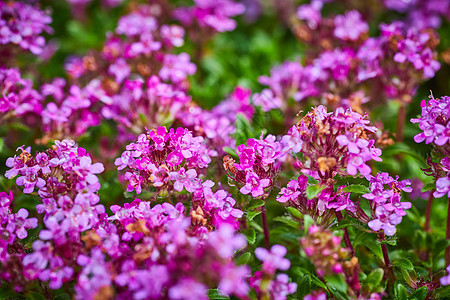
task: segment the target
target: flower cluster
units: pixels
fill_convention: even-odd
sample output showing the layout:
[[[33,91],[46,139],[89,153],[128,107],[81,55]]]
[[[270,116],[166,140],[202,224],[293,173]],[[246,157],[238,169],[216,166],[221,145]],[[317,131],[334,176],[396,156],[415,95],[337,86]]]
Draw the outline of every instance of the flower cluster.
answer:
[[[38,227],[38,222],[37,218],[28,218],[29,212],[25,209],[21,207],[17,213],[12,213],[11,209],[13,201],[13,196],[12,192],[7,193],[3,192],[0,192],[0,264],[1,268],[0,275],[0,279],[11,282],[17,292],[21,290],[21,286],[25,280],[22,274],[15,272],[20,267],[20,261],[25,257],[25,248],[17,241],[25,239],[28,236],[27,229],[32,229]]]
[[[295,293],[297,288],[297,284],[293,282],[289,282],[289,276],[283,273],[279,274],[275,277],[275,274],[277,270],[285,271],[289,269],[290,265],[290,261],[283,257],[286,255],[287,251],[285,247],[280,245],[273,245],[270,250],[270,251],[264,248],[255,248],[255,256],[262,262],[262,266],[261,270],[256,272],[250,279],[250,284],[257,292],[259,298],[266,296],[271,299],[280,300],[285,300],[287,295]]]
[[[370,175],[371,169],[367,163],[372,160],[380,161],[381,150],[375,147],[375,140],[370,138],[370,135],[377,131],[377,128],[369,125],[370,121],[366,117],[349,109],[345,110],[339,107],[335,112],[328,112],[324,106],[318,106],[304,116],[300,122],[289,130],[288,134],[283,137],[283,142],[292,153],[302,153],[302,158],[296,162],[298,166],[305,173],[319,179],[334,178],[336,174],[344,176],[348,175],[355,176],[358,172],[362,175],[366,177]]]
[[[194,6],[190,7],[179,7],[174,13],[176,18],[185,26],[191,26],[195,23],[202,28],[209,28],[218,32],[233,31],[236,27],[236,21],[230,18],[241,14],[244,12],[245,8],[242,3],[238,3],[232,0],[194,0]]]
[[[336,213],[344,210],[353,214],[357,214],[360,210],[350,198],[350,193],[346,193],[342,192],[343,186],[340,187],[337,192],[334,192],[331,187],[319,185],[322,190],[317,196],[310,199],[306,192],[308,186],[312,186],[312,184],[308,184],[308,177],[303,174],[299,175],[297,180],[291,180],[286,187],[283,187],[277,197],[277,201],[281,203],[286,203],[290,206],[295,208],[303,214],[309,215],[314,219],[316,223],[322,226],[325,226],[331,223]]]
[[[396,231],[396,225],[398,225],[406,214],[405,210],[411,208],[411,202],[401,202],[401,191],[408,192],[408,193],[412,191],[411,184],[411,180],[406,180],[398,181],[398,178],[393,178],[387,173],[378,173],[377,175],[370,178],[370,193],[362,195],[363,197],[369,200],[373,219],[368,224],[370,228],[376,231],[382,230],[388,236],[394,235]]]
[[[215,151],[208,150],[203,142],[203,137],[194,137],[190,131],[180,127],[175,130],[172,128],[168,133],[165,127],[161,126],[154,131],[150,131],[146,134],[141,134],[135,143],[127,145],[126,150],[120,157],[116,159],[115,164],[119,170],[127,169],[124,177],[129,183],[127,189],[129,192],[136,190],[136,194],[140,194],[142,190],[142,185],[146,186],[151,185],[160,189],[173,190],[180,192],[185,188],[188,192],[192,192],[201,186],[201,181],[198,177],[202,169],[206,168],[211,161],[211,157],[216,155]]]
[[[408,25],[419,29],[434,28],[439,28],[442,23],[442,19],[449,19],[450,11],[450,4],[444,0],[422,0],[406,1],[388,0],[384,0],[384,5],[389,9],[406,14],[406,21]]]
[[[441,158],[439,162],[435,163],[429,159],[428,162],[431,167],[429,170],[431,175],[436,178],[436,191],[432,194],[436,197],[441,197],[446,194],[450,195],[450,117],[450,97],[446,96],[439,99],[431,96],[427,104],[424,99],[421,103],[422,112],[420,118],[411,119],[411,123],[419,123],[419,128],[423,131],[414,137],[414,142],[419,143],[425,141],[426,144],[433,144],[438,157]]]
[[[52,22],[52,18],[46,12],[42,11],[39,7],[20,2],[13,1],[12,3],[4,2],[0,3],[0,45],[6,45],[11,43],[20,46],[23,50],[28,50],[34,54],[37,55],[41,54],[45,45],[45,38],[41,35],[46,32],[51,34],[54,30],[48,25]]]
[[[224,156],[224,166],[228,176],[242,186],[239,191],[243,194],[250,194],[254,197],[265,197],[265,190],[270,188],[273,184],[273,180],[279,171],[280,160],[285,156],[281,143],[276,141],[276,137],[272,135],[268,135],[264,140],[261,135],[261,139],[247,139],[247,145],[243,144],[238,146],[237,153],[239,160],[238,164],[229,156]]]
[[[0,68],[0,90],[1,94],[0,99],[0,113],[1,121],[5,120],[8,114],[18,117],[30,113],[40,114],[42,110],[41,103],[42,97],[38,91],[34,90],[31,80],[22,78],[18,69],[10,68]]]
[[[137,200],[122,207],[116,205],[111,207],[114,215],[109,218],[110,222],[88,233],[85,245],[92,247],[89,253],[78,256],[77,261],[82,268],[75,289],[79,298],[98,296],[108,292],[104,288],[111,289],[114,285],[118,298],[141,299],[145,298],[162,299],[166,297],[172,299],[184,299],[189,295],[197,299],[207,299],[208,288],[218,287],[222,294],[242,297],[248,294],[249,288],[246,281],[249,271],[246,266],[236,266],[232,260],[234,253],[246,245],[246,239],[241,235],[235,233],[232,227],[225,225],[210,234],[201,233],[195,234],[190,227],[191,221],[184,214],[184,206],[180,203],[175,206],[166,203],[150,207],[150,203]]]
[[[349,261],[349,249],[341,247],[341,239],[333,234],[330,230],[325,230],[315,225],[308,228],[308,234],[299,240],[306,254],[311,260],[316,268],[317,275],[322,278],[326,275],[337,274],[343,275],[348,285],[348,294],[355,296],[360,293],[361,286],[359,280],[359,268],[357,256],[353,256]]]

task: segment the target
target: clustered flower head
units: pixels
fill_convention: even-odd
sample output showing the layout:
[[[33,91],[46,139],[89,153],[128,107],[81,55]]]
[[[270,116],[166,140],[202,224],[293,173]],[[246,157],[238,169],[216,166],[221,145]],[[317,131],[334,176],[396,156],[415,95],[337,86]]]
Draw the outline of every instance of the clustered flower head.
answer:
[[[236,250],[243,248],[246,244],[246,237],[235,233],[231,226],[225,225],[210,233],[201,233],[191,230],[191,220],[185,216],[185,207],[179,202],[175,207],[167,203],[150,206],[150,202],[143,202],[138,199],[121,207],[117,205],[110,207],[114,214],[86,235],[85,245],[89,251],[76,257],[81,268],[75,288],[77,298],[100,297],[116,292],[119,299],[131,298],[136,299],[185,299],[188,295],[197,299],[208,299],[207,294],[209,288],[218,287],[221,293],[241,297],[245,296],[249,289],[246,279],[249,273],[248,266],[236,266],[232,259]]]
[[[127,189],[129,192],[136,190],[136,194],[140,194],[142,190],[142,185],[147,186],[151,185],[161,189],[163,188],[180,192],[184,189],[191,193],[201,186],[201,181],[198,177],[211,161],[211,156],[216,156],[215,151],[209,150],[203,142],[203,137],[194,137],[190,131],[180,127],[175,130],[172,128],[167,132],[166,128],[162,126],[153,131],[148,131],[147,134],[142,134],[138,137],[137,142],[127,145],[126,150],[120,157],[116,159],[115,164],[119,170],[127,169],[124,177],[129,183]]]
[[[185,26],[190,26],[196,23],[202,28],[210,28],[218,32],[231,31],[235,29],[237,24],[235,20],[231,19],[233,17],[244,13],[245,7],[242,3],[238,3],[232,0],[194,0],[194,6],[190,7],[179,7],[174,13],[175,17]]]
[[[12,212],[13,196],[12,192],[0,192],[0,265],[2,268],[0,272],[0,279],[11,283],[14,287],[16,291],[21,291],[21,285],[25,280],[24,275],[15,271],[21,268],[20,261],[24,258],[26,250],[18,240],[23,240],[28,236],[27,229],[35,229],[38,225],[38,219],[33,217],[29,218],[29,211],[21,207],[16,214]]]
[[[290,266],[290,261],[283,257],[286,255],[287,251],[285,247],[280,245],[273,245],[270,250],[270,251],[264,248],[255,248],[255,256],[262,262],[262,266],[261,270],[256,272],[250,279],[250,286],[254,288],[257,292],[259,297],[267,296],[271,299],[280,300],[286,300],[287,295],[295,293],[297,289],[297,284],[293,282],[289,282],[289,277],[287,274],[281,273],[275,276],[276,270],[284,271],[288,270]]]
[[[10,2],[4,2],[0,3],[0,45],[14,44],[37,55],[41,54],[45,45],[45,39],[41,34],[48,33],[52,33],[53,29],[49,25],[52,21],[51,17],[37,6],[17,1]]]
[[[304,171],[307,175],[310,175],[317,179],[334,178],[336,174],[344,176],[349,175],[354,176],[359,173],[366,177],[370,175],[371,169],[367,163],[372,160],[376,161],[380,161],[381,150],[375,146],[375,140],[369,137],[378,129],[374,126],[369,126],[370,122],[367,117],[360,114],[349,109],[345,110],[340,108],[333,112],[328,112],[324,106],[319,106],[312,109],[312,111],[306,114],[298,124],[293,126],[283,138],[283,142],[290,151],[295,154],[299,153],[302,157],[297,162],[298,167]]]
[[[5,119],[8,114],[12,116],[19,117],[29,113],[34,113],[38,115],[42,112],[42,107],[41,103],[42,97],[40,93],[33,89],[33,84],[31,80],[22,78],[18,69],[12,68],[0,68],[0,118]]]
[[[356,298],[356,295],[360,293],[361,286],[359,280],[359,268],[357,256],[350,257],[350,250],[346,248],[341,247],[341,239],[335,235],[329,230],[324,229],[315,225],[310,226],[308,229],[308,234],[304,237],[300,239],[300,243],[305,253],[311,260],[315,266],[317,275],[322,278],[326,275],[340,274],[343,275],[348,285],[347,293]],[[322,294],[315,297],[321,297],[324,299]],[[315,298],[306,298],[310,300]]]
[[[433,162],[430,158],[427,161],[431,168],[425,170],[436,179],[436,189],[433,193],[434,197],[441,197],[447,194],[450,196],[450,110],[450,97],[446,96],[440,98],[435,98],[431,95],[428,104],[424,99],[421,103],[422,112],[420,118],[411,119],[411,123],[419,123],[419,128],[423,131],[414,137],[414,142],[419,143],[425,141],[426,144],[431,144],[434,146],[437,157],[441,160],[438,162]]]
[[[264,197],[266,188],[267,190],[273,185],[273,181],[279,170],[280,161],[285,155],[281,142],[276,141],[276,137],[272,135],[268,135],[264,140],[262,136],[259,140],[255,139],[247,139],[247,145],[243,144],[238,146],[237,150],[237,154],[239,158],[239,163],[235,165],[235,161],[229,156],[224,156],[224,167],[229,177],[242,186],[239,191],[243,194],[250,194],[254,197]]]
[[[398,181],[398,178],[393,178],[387,173],[383,172],[371,177],[369,180],[370,184],[370,193],[362,195],[363,197],[369,200],[371,208],[372,220],[368,222],[370,228],[376,231],[382,230],[388,236],[394,235],[396,231],[396,225],[398,225],[406,214],[405,210],[411,208],[411,202],[401,202],[401,191],[408,192],[408,193],[412,191],[411,184],[411,180],[406,180]]]

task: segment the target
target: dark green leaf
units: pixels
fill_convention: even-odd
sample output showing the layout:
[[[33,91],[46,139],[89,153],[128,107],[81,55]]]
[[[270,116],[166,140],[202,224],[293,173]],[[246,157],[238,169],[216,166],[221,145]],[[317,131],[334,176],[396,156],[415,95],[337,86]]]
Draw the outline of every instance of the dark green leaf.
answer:
[[[300,228],[300,223],[292,219],[291,217],[287,216],[278,216],[280,217],[276,217],[272,220],[276,221],[281,222],[290,226],[297,229]]]
[[[401,259],[396,260],[392,262],[392,266],[393,265],[397,267],[405,269],[409,271],[413,271],[414,270],[414,266],[413,265],[409,260],[405,258],[401,258]]]
[[[208,292],[208,296],[210,300],[223,300],[230,299],[229,297],[225,296],[224,296],[216,289],[210,289]]]
[[[233,148],[229,147],[224,147],[221,149],[230,155],[234,158],[237,159],[238,157],[238,155],[237,155],[235,150]]]
[[[247,219],[248,221],[252,221],[254,218],[260,214],[261,214],[261,211],[249,211],[251,212],[247,212]]]
[[[252,229],[248,229],[244,231],[243,232],[243,233],[247,238],[248,243],[250,244],[254,244],[256,240],[256,232]]]
[[[303,218],[303,214],[299,211],[296,209],[292,207],[287,207],[287,211],[295,218],[299,220],[302,220]]]
[[[313,199],[317,197],[317,195],[319,195],[321,191],[325,189],[326,187],[325,185],[315,184],[317,185],[312,185],[307,187],[306,191],[306,195],[308,199]]]
[[[43,300],[47,299],[41,294],[36,292],[30,292],[26,294],[26,299],[29,300]]]
[[[239,265],[244,265],[248,264],[248,262],[251,257],[251,253],[247,252],[243,254],[237,259],[236,263]]]
[[[408,292],[406,288],[403,284],[399,283],[398,283],[395,289],[396,297],[396,299],[401,300],[407,300],[408,298]]]
[[[424,192],[430,191],[436,188],[436,186],[435,182],[431,182],[424,184],[424,185],[421,190],[422,194]]]
[[[364,290],[367,292],[371,292],[375,290],[381,282],[383,277],[384,273],[383,269],[379,268],[377,268],[369,274],[364,282]]]
[[[420,288],[419,288],[413,292],[411,296],[414,298],[412,299],[421,300],[425,300],[428,293],[428,288],[424,286]]]
[[[304,275],[298,283],[298,299],[302,299],[307,295],[311,293],[311,279],[310,275]]]
[[[308,215],[304,215],[304,231],[306,235],[307,233],[309,228],[315,223],[312,217]]]
[[[249,211],[254,209],[258,207],[264,206],[265,205],[265,201],[264,201],[260,199],[256,199],[252,200],[249,204],[249,207],[247,208]]]
[[[342,191],[348,193],[348,192],[351,193],[365,194],[370,193],[370,189],[364,185],[354,184],[355,185],[350,185],[342,189]]]

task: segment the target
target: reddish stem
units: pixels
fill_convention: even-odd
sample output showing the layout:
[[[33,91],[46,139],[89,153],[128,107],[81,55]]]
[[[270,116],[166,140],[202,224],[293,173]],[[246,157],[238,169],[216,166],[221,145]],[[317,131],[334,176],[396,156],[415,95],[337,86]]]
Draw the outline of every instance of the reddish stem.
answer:
[[[346,247],[350,249],[352,256],[355,256],[354,248],[353,247],[351,243],[351,242],[347,228],[343,228],[344,234],[344,241],[346,245]],[[338,221],[341,221],[343,218],[342,213],[337,211],[335,211],[335,215],[336,215]]]
[[[433,195],[433,191],[431,191],[430,194],[427,205],[425,215],[425,219],[424,230],[427,232],[431,231],[430,230],[430,219],[432,207],[432,204],[434,199]]]
[[[263,229],[264,234],[265,246],[268,250],[270,246],[269,233],[267,222],[266,208],[265,205],[263,205],[261,211],[262,211],[261,213]]]
[[[387,273],[388,281],[389,283],[393,283],[395,280],[395,276],[393,272],[391,263],[389,258],[386,244],[382,243],[381,246],[383,256]],[[379,235],[380,241],[385,241],[385,234],[382,232],[380,232]]]

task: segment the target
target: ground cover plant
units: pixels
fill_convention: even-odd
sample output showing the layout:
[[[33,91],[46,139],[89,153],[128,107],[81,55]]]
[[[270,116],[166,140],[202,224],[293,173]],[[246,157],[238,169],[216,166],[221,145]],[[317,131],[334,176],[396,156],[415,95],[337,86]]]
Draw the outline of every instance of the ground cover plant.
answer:
[[[310,1],[276,0],[47,0],[5,1],[0,3],[0,299],[419,299],[450,299],[450,76],[450,2],[446,0],[314,0]]]

